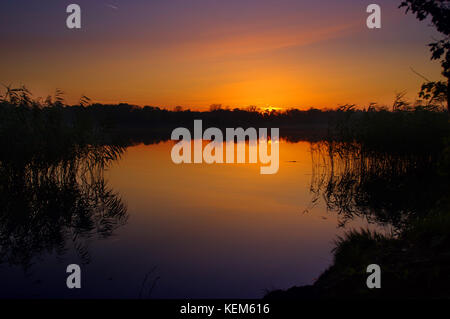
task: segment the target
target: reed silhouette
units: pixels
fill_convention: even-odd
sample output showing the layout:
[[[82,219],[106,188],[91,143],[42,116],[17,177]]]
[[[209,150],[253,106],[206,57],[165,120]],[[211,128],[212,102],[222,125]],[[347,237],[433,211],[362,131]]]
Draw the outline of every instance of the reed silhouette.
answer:
[[[293,288],[286,291],[271,291],[265,298],[300,298],[304,299],[341,298],[448,298],[450,294],[448,274],[450,267],[450,210],[449,159],[450,147],[448,131],[449,122],[433,119],[431,123],[443,125],[431,128],[432,133],[404,135],[401,120],[398,128],[380,133],[378,141],[372,131],[380,119],[386,119],[386,113],[367,113],[352,119],[353,114],[348,114],[337,124],[328,140],[312,144],[313,164],[313,175],[311,190],[316,198],[323,198],[328,208],[338,212],[341,227],[356,217],[363,217],[371,223],[381,226],[389,226],[390,232],[377,232],[366,229],[346,231],[346,235],[337,239],[334,250],[334,262],[313,285]],[[365,284],[367,279],[366,266],[377,263],[382,269],[382,289],[368,289]],[[391,114],[387,117],[401,118],[412,128],[427,122],[411,120],[409,113]],[[421,118],[428,115],[412,113]]]
[[[76,250],[83,263],[91,261],[86,241],[91,237],[96,236],[102,238],[110,236],[114,230],[127,223],[127,210],[119,195],[115,193],[108,187],[103,175],[104,169],[112,162],[119,158],[125,148],[121,146],[104,144],[107,140],[106,135],[86,117],[80,116],[68,117],[63,110],[61,94],[48,105],[44,106],[31,99],[27,88],[14,89],[8,88],[6,94],[0,105],[0,263],[8,263],[12,265],[21,265],[27,270],[39,255],[50,253],[62,254],[71,246]]]
[[[337,238],[334,250],[334,262],[313,285],[292,288],[285,291],[278,290],[267,293],[266,298],[320,299],[327,298],[448,298],[450,294],[448,274],[450,267],[450,187],[448,181],[450,170],[450,125],[446,112],[436,112],[432,94],[424,95],[428,102],[413,106],[405,100],[403,94],[399,94],[390,109],[373,105],[363,111],[357,110],[354,105],[342,106],[330,126],[327,138],[310,146],[313,159],[313,176],[310,190],[314,194],[313,203],[322,197],[328,208],[337,212],[341,227],[356,217],[365,218],[369,223],[387,227],[390,231],[381,233],[365,229],[347,231],[343,237]],[[371,264],[379,264],[382,269],[382,289],[368,289],[365,284],[367,278],[366,267]]]
[[[386,128],[390,130],[395,129],[401,130],[405,135],[423,133],[424,139],[426,134],[433,134],[426,131],[419,131],[434,129],[436,123],[441,128],[443,122],[447,121],[442,102],[443,95],[436,92],[434,88],[428,86],[422,90],[420,99],[412,103],[405,100],[402,94],[397,96],[391,109],[373,104],[366,107],[358,107],[354,105],[344,105],[334,110],[320,110],[311,108],[307,110],[292,109],[280,110],[262,110],[254,106],[244,109],[225,107],[219,104],[212,105],[209,111],[194,111],[177,106],[173,111],[151,106],[141,107],[124,103],[113,105],[94,103],[83,95],[77,105],[67,105],[64,100],[64,93],[58,88],[53,96],[49,96],[45,99],[33,98],[31,93],[26,87],[12,88],[7,86],[0,96],[0,132],[6,143],[19,149],[28,149],[27,142],[39,148],[39,142],[45,141],[47,145],[52,143],[52,149],[62,149],[75,143],[86,143],[93,140],[99,143],[127,146],[139,143],[151,144],[170,139],[171,131],[178,126],[192,128],[194,120],[201,119],[205,127],[225,128],[230,127],[279,127],[281,135],[290,141],[308,140],[315,141],[326,138],[330,129],[337,129],[335,123],[342,123],[341,130],[353,123],[341,121],[346,117],[353,119],[366,118],[366,122],[376,120],[379,126],[373,125],[369,126],[374,132],[367,132],[376,136],[376,140],[380,141],[379,134],[383,134]],[[398,126],[398,119],[405,127]],[[32,154],[35,149],[29,149]]]
[[[427,215],[434,206],[436,202],[448,194],[448,179],[439,173],[441,165],[442,154],[428,154],[423,156],[416,154],[406,154],[402,155],[369,151],[361,144],[351,144],[332,142],[320,142],[312,145],[313,163],[313,178],[311,190],[317,197],[323,197],[329,209],[338,212],[342,224],[357,217],[366,217],[369,221],[386,225],[390,225],[400,229],[413,218]]]
[[[103,169],[119,152],[104,146],[94,148],[80,149],[69,158],[67,153],[63,159],[49,162],[39,159],[21,166],[16,163],[9,163],[2,160],[0,166],[0,263],[23,266],[26,270],[32,265],[33,259],[44,253],[54,253],[61,255],[72,245],[83,263],[90,263],[90,258],[87,243],[91,237],[102,238],[109,237],[115,229],[125,224],[127,220],[127,208],[118,195],[109,189],[103,177]]]

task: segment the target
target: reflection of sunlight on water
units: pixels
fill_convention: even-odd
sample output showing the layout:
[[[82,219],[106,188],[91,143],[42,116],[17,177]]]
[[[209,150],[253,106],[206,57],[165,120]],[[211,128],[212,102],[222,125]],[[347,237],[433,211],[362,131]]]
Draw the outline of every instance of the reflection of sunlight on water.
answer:
[[[338,216],[327,208],[321,197],[315,198],[311,191],[313,172],[311,146],[308,142],[290,143],[280,139],[280,169],[276,175],[260,175],[258,164],[176,165],[172,162],[170,152],[175,143],[171,141],[150,145],[129,146],[119,161],[113,163],[105,173],[105,182],[127,204],[128,224],[118,229],[113,237],[98,241],[93,240],[89,250],[92,258],[87,266],[86,280],[93,284],[83,291],[81,297],[136,297],[145,274],[155,266],[160,279],[151,296],[157,298],[218,298],[223,297],[260,298],[264,289],[288,288],[294,285],[311,284],[332,262],[331,252],[337,235],[342,235],[345,229],[338,227]],[[59,271],[53,255],[44,255],[36,276],[53,285],[46,285],[47,296],[69,296],[53,277]],[[0,281],[16,285],[22,292],[28,289],[43,294],[40,287],[31,288],[18,271],[0,276]],[[362,218],[355,218],[346,225],[346,229],[365,227],[368,223]],[[233,143],[233,147],[245,146],[247,156],[252,149],[258,148],[258,142]],[[203,141],[203,147],[210,141]]]
[[[331,251],[337,235],[342,235],[345,229],[338,228],[338,218],[333,211],[328,211],[321,199],[311,206],[311,202],[314,198],[310,191],[312,172],[310,144],[306,142],[290,143],[280,140],[280,171],[273,175],[259,175],[259,166],[254,164],[210,165],[206,164],[188,165],[174,165],[170,159],[171,142],[148,146],[141,145],[130,147],[121,161],[108,172],[109,180],[127,201],[131,215],[129,227],[120,236],[133,245],[133,255],[145,256],[149,263],[158,260],[158,268],[162,270],[160,286],[154,293],[156,297],[260,297],[259,292],[266,287],[286,288],[301,283],[310,284],[332,261]],[[361,217],[348,223],[347,227],[365,227],[367,223]],[[246,142],[246,151],[258,144]],[[177,269],[180,260],[184,263],[183,271]],[[178,283],[171,277],[180,279],[184,284]],[[168,287],[177,287],[176,293]],[[210,141],[203,141],[204,146]],[[303,213],[308,206],[308,213]]]
[[[194,140],[184,139],[179,142],[174,144],[171,151],[171,155],[172,161],[176,164],[198,164],[202,163],[211,164],[232,164],[237,163],[241,164],[248,163],[261,165],[260,174],[277,174],[279,167],[279,145],[277,136],[273,136],[268,141],[266,137],[252,138],[248,140],[237,140],[239,141],[228,140],[223,142],[221,139],[211,141],[196,139]]]

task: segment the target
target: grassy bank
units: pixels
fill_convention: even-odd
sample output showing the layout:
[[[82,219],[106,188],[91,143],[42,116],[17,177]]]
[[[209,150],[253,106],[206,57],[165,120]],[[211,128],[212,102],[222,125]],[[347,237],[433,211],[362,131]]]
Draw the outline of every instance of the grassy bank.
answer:
[[[450,158],[450,127],[447,114],[418,108],[413,110],[355,112],[350,110],[343,112],[331,128],[328,141],[312,148],[317,167],[311,190],[324,199],[329,209],[337,211],[342,225],[356,217],[362,217],[374,224],[392,227],[392,233],[377,233],[366,229],[348,230],[344,236],[336,240],[333,252],[333,263],[312,285],[273,291],[265,296],[269,299],[404,298],[450,298],[450,292],[450,200],[449,170]],[[382,271],[382,289],[368,289],[365,281],[369,275],[366,271],[369,264],[379,264]]]

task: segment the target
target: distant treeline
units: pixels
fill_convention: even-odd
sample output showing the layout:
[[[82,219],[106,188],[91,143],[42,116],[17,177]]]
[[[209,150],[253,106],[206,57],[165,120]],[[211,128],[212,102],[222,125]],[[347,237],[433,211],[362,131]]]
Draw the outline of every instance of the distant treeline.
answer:
[[[292,109],[276,110],[261,110],[254,106],[244,109],[224,107],[220,105],[212,105],[208,111],[193,111],[189,109],[184,110],[180,107],[176,107],[172,110],[150,106],[141,107],[124,103],[114,105],[93,103],[88,97],[82,96],[78,105],[67,105],[64,101],[64,93],[57,89],[55,94],[44,99],[39,98],[35,99],[26,87],[14,88],[6,87],[4,94],[0,94],[0,133],[12,135],[13,131],[6,132],[5,128],[27,129],[32,126],[39,129],[39,125],[55,127],[64,132],[70,130],[79,136],[94,135],[98,138],[101,131],[104,142],[120,139],[125,143],[132,141],[137,142],[151,143],[170,138],[171,130],[180,126],[189,128],[193,126],[194,120],[202,119],[204,127],[280,127],[281,135],[293,140],[303,139],[310,140],[323,138],[331,134],[349,134],[342,129],[342,125],[347,126],[348,119],[369,118],[366,114],[383,114],[383,119],[389,119],[390,125],[396,126],[395,121],[399,118],[398,114],[422,114],[416,119],[423,118],[424,113],[444,119],[446,115],[443,109],[429,102],[412,105],[404,100],[402,95],[397,96],[392,107],[383,107],[372,104],[365,108],[359,108],[354,105],[344,105],[332,110],[321,110],[312,108],[307,110]],[[398,115],[391,116],[392,112]],[[51,135],[58,134],[54,131]]]
[[[67,105],[64,101],[63,92],[57,89],[54,96],[49,96],[45,99],[33,99],[29,90],[24,87],[11,89],[7,86],[5,94],[0,95],[0,106],[11,106],[43,109],[51,107],[59,109],[65,113],[66,120],[74,119],[80,112],[86,114],[99,125],[106,127],[116,126],[147,127],[162,127],[192,124],[194,119],[202,119],[204,123],[220,127],[224,125],[239,126],[246,126],[260,124],[268,124],[284,126],[297,126],[301,124],[320,125],[326,125],[335,115],[338,110],[327,110],[311,109],[302,111],[297,109],[275,110],[261,110],[254,105],[244,109],[225,107],[219,104],[211,105],[209,111],[195,111],[177,106],[172,110],[162,108],[154,106],[139,106],[123,103],[113,105],[109,104],[92,103],[90,99],[84,96],[80,100],[78,105]]]

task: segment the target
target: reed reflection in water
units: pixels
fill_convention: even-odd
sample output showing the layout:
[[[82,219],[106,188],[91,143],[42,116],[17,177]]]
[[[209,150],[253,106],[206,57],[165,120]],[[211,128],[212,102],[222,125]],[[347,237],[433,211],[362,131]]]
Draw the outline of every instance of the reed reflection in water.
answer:
[[[30,290],[38,296],[137,298],[141,296],[157,298],[262,297],[266,290],[313,283],[333,261],[334,240],[350,229],[370,228],[388,232],[402,227],[408,218],[427,210],[417,186],[437,180],[426,168],[427,160],[422,175],[409,174],[422,161],[417,158],[367,153],[357,145],[326,142],[288,142],[283,139],[280,143],[280,169],[276,175],[260,175],[260,164],[173,164],[170,155],[174,142],[169,141],[146,145],[129,146],[126,150],[112,146],[92,146],[84,148],[69,160],[59,160],[50,164],[32,163],[21,170],[2,165],[2,192],[7,194],[1,219],[2,263],[26,266],[42,283],[36,286],[24,279],[17,289],[27,297]],[[65,264],[77,260],[86,263],[84,290],[70,293],[65,287]],[[60,255],[63,260],[58,266],[47,255]],[[256,147],[255,143],[246,143],[246,151]],[[21,275],[7,270],[2,274],[13,273],[15,279]],[[54,280],[54,270],[61,272]],[[127,207],[120,199],[126,199]],[[140,294],[144,290],[152,294]]]
[[[426,216],[437,204],[442,199],[448,195],[448,181],[445,176],[439,172],[440,158],[438,154],[427,153],[421,154],[416,152],[406,153],[399,153],[375,151],[357,143],[344,143],[325,141],[312,144],[313,166],[313,178],[311,186],[312,193],[325,199],[328,209],[338,212],[342,226],[347,221],[363,215],[369,222],[384,225],[391,225],[398,229],[406,226],[412,219]]]
[[[74,146],[71,152],[45,160],[38,155],[27,162],[20,161],[3,160],[0,164],[0,263],[19,265],[26,270],[47,254],[55,254],[59,256],[66,255],[69,245],[75,249],[80,263],[89,263],[91,259],[87,242],[93,238],[107,238],[119,227],[126,224],[128,216],[126,207],[119,195],[110,189],[104,179],[104,170],[123,153],[123,148],[115,146],[84,145],[86,146]]]

